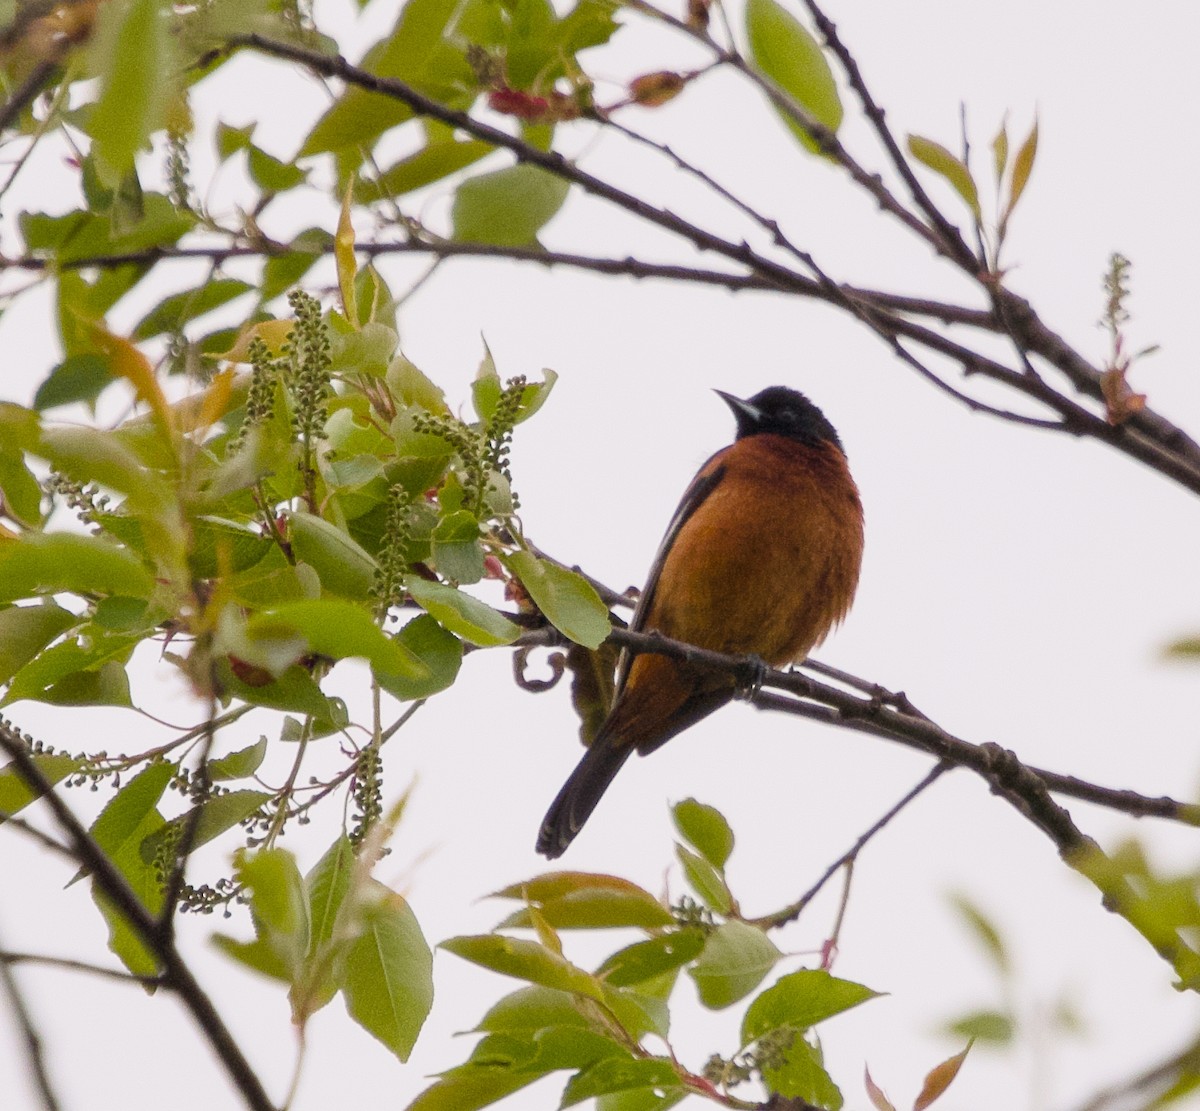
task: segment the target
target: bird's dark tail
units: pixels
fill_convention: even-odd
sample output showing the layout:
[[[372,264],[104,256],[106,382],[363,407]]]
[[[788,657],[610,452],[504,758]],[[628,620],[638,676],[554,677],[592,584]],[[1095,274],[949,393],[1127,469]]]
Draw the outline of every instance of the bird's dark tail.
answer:
[[[633,750],[631,745],[614,743],[611,737],[601,733],[589,748],[556,797],[544,818],[535,849],[550,860],[561,856],[587,820],[610,784]]]

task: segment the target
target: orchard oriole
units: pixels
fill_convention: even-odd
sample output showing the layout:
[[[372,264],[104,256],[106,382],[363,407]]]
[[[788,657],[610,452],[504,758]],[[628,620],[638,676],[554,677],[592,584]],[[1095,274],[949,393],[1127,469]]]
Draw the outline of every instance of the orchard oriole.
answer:
[[[803,659],[848,612],[858,582],[863,546],[863,510],[839,437],[821,411],[799,392],[777,385],[744,400],[716,390],[732,409],[738,426],[735,442],[709,458],[690,484],[663,539],[630,626],[722,653],[753,656],[774,667]],[[561,855],[582,827],[617,772],[634,751],[644,755],[728,702],[738,686],[732,675],[655,653],[624,654],[618,666],[615,701],[592,743],[549,809],[538,836],[537,851],[551,859]]]

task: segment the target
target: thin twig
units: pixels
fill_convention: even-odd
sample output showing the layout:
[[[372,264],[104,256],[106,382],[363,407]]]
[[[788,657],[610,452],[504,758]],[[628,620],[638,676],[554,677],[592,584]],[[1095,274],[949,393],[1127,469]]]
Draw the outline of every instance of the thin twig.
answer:
[[[159,976],[141,976],[123,970],[105,967],[73,959],[16,951],[0,951],[0,963],[11,965],[24,963],[85,973],[119,981],[149,987],[161,986],[163,982]]]
[[[891,822],[895,817],[951,767],[950,763],[940,762],[892,807],[856,839],[853,845],[830,865],[814,884],[793,903],[771,914],[747,920],[752,924],[765,930],[781,927],[797,919],[803,911],[838,870],[856,858],[869,841]]]
[[[23,1038],[31,1071],[45,1111],[60,1111],[61,1104],[56,1094],[46,1063],[42,1038],[14,975],[9,961],[0,959],[0,983],[8,997],[9,1007]]]

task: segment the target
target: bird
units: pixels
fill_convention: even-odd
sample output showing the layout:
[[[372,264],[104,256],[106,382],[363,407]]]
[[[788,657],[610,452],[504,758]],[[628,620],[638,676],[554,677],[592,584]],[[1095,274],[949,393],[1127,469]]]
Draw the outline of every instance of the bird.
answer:
[[[864,539],[862,502],[836,429],[804,394],[788,387],[771,386],[746,399],[714,390],[732,410],[736,423],[736,440],[707,459],[688,486],[660,545],[629,627],[777,668],[804,659],[848,613],[859,581]],[[536,851],[551,860],[563,855],[622,766],[635,751],[644,756],[732,700],[739,686],[732,674],[652,652],[624,653],[618,662],[614,699],[590,746],[549,808],[537,838]]]

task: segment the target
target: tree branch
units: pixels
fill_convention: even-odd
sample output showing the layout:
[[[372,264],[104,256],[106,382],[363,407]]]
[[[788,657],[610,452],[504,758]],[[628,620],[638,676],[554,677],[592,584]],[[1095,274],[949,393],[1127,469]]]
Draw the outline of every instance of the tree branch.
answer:
[[[24,1040],[30,1068],[45,1111],[59,1111],[61,1104],[57,1097],[45,1060],[42,1039],[8,961],[0,959],[0,983],[8,997],[10,1009]]]
[[[158,924],[117,868],[63,801],[32,758],[19,735],[4,722],[0,722],[0,747],[9,757],[18,775],[46,803],[66,837],[76,859],[91,875],[95,883],[161,964],[163,985],[176,993],[202,1031],[248,1106],[255,1111],[276,1111],[259,1079],[212,1003],[171,941],[164,938]]]

